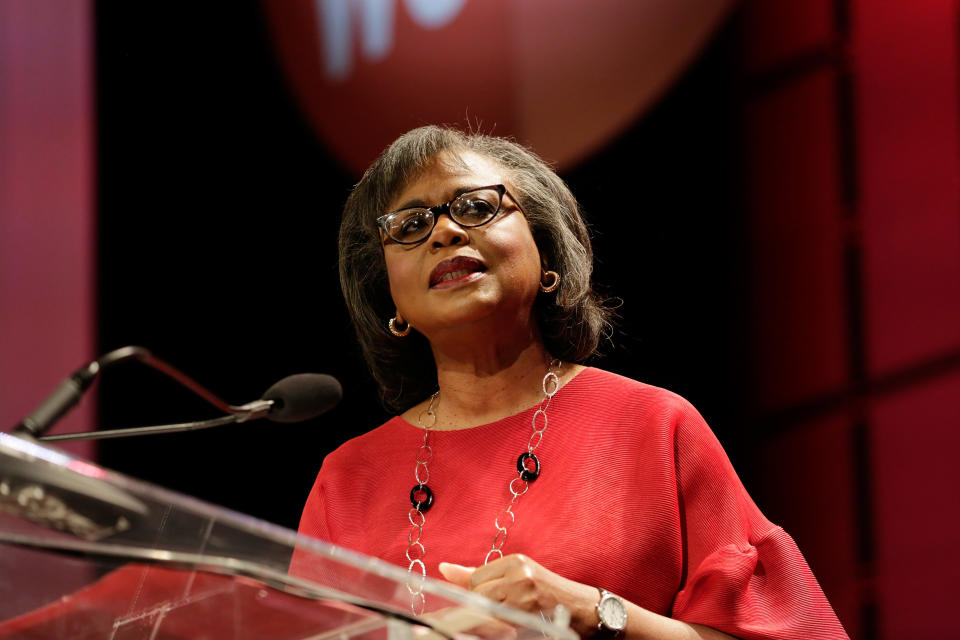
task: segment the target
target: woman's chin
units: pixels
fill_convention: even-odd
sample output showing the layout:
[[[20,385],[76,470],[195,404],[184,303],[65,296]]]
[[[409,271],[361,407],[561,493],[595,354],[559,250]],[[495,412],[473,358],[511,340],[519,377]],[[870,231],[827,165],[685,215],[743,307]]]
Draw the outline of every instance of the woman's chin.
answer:
[[[476,327],[494,319],[499,316],[503,309],[498,296],[490,295],[490,292],[477,292],[473,295],[465,296],[443,301],[425,308],[427,315],[419,325],[428,338],[439,333],[447,333],[453,330],[469,331]]]
[[[441,333],[448,333],[452,331],[470,331],[495,316],[495,307],[491,308],[480,304],[472,304],[438,313],[432,317],[430,324],[434,330],[427,332],[427,337]]]
[[[431,305],[425,308],[427,313],[419,324],[413,323],[429,340],[446,336],[460,334],[466,339],[470,335],[479,332],[485,342],[507,333],[511,333],[526,323],[522,320],[532,316],[532,300],[529,305],[520,300],[505,299],[494,291],[477,291],[472,295],[448,299],[439,304]]]

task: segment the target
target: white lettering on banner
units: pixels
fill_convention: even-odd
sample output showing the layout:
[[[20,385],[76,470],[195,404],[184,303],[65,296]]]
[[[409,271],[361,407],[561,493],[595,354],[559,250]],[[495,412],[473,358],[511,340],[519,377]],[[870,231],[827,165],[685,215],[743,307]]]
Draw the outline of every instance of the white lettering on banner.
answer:
[[[396,3],[402,1],[414,22],[423,28],[436,29],[448,24],[460,11],[467,0],[315,0],[315,10],[321,42],[324,71],[327,77],[336,80],[344,80],[350,75],[353,63],[353,52],[352,39],[354,17],[359,19],[361,52],[365,60],[376,61],[385,58],[391,51],[394,39]]]
[[[467,0],[403,0],[407,10],[417,24],[425,28],[439,28],[450,22],[461,10]]]

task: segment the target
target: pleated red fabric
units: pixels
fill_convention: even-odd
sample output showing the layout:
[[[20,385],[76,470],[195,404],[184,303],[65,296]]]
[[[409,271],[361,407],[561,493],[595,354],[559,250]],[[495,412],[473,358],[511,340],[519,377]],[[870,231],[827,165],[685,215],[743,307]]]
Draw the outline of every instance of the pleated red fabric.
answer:
[[[555,395],[548,412],[549,423],[537,453],[543,472],[513,509],[516,514],[503,553],[524,553],[555,573],[585,584],[602,587],[656,613],[710,626],[740,638],[848,638],[793,539],[766,519],[744,489],[721,446],[698,412],[684,399],[668,391],[590,367],[571,380]],[[406,567],[409,497],[422,430],[398,417],[346,443],[326,457],[303,511],[300,532]],[[497,422],[464,430],[432,432],[429,485],[436,496],[423,530],[428,576],[440,578],[437,566],[443,561],[472,566],[482,564],[496,532],[494,518],[510,502],[509,481],[517,476],[517,457],[527,449],[535,407]],[[295,555],[290,571],[309,575],[308,559]]]

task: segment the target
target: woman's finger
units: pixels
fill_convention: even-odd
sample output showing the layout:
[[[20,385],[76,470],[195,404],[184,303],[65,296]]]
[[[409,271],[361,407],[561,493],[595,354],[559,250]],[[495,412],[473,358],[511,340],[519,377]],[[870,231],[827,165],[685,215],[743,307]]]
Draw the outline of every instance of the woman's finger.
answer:
[[[525,574],[529,574],[528,568],[526,564],[531,561],[526,557],[519,554],[511,554],[498,559],[476,568],[470,583],[474,586],[509,575],[515,572],[519,569],[523,570]]]
[[[474,568],[452,563],[441,562],[438,567],[440,572],[446,580],[463,588],[467,589],[471,589],[471,579],[477,569]]]
[[[507,578],[498,578],[483,583],[473,588],[473,591],[492,600],[503,603],[522,610],[533,611],[537,610],[536,605],[538,601],[536,587],[525,581],[518,582]]]

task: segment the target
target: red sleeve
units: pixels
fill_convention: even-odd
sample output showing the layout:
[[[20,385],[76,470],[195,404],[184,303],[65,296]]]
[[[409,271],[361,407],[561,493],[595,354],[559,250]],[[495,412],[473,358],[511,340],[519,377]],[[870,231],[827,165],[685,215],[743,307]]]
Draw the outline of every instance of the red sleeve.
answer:
[[[327,526],[325,493],[323,468],[321,469],[310,492],[303,510],[298,530],[298,534],[327,541],[332,540]],[[308,578],[316,578],[311,570],[316,564],[312,559],[313,554],[296,547],[292,556],[289,573]]]
[[[716,438],[694,408],[681,400],[674,432],[676,473],[682,522],[685,579],[674,601],[672,617],[688,622],[702,624],[743,639],[844,639],[848,638],[797,546],[788,534],[765,518],[745,490]]]

